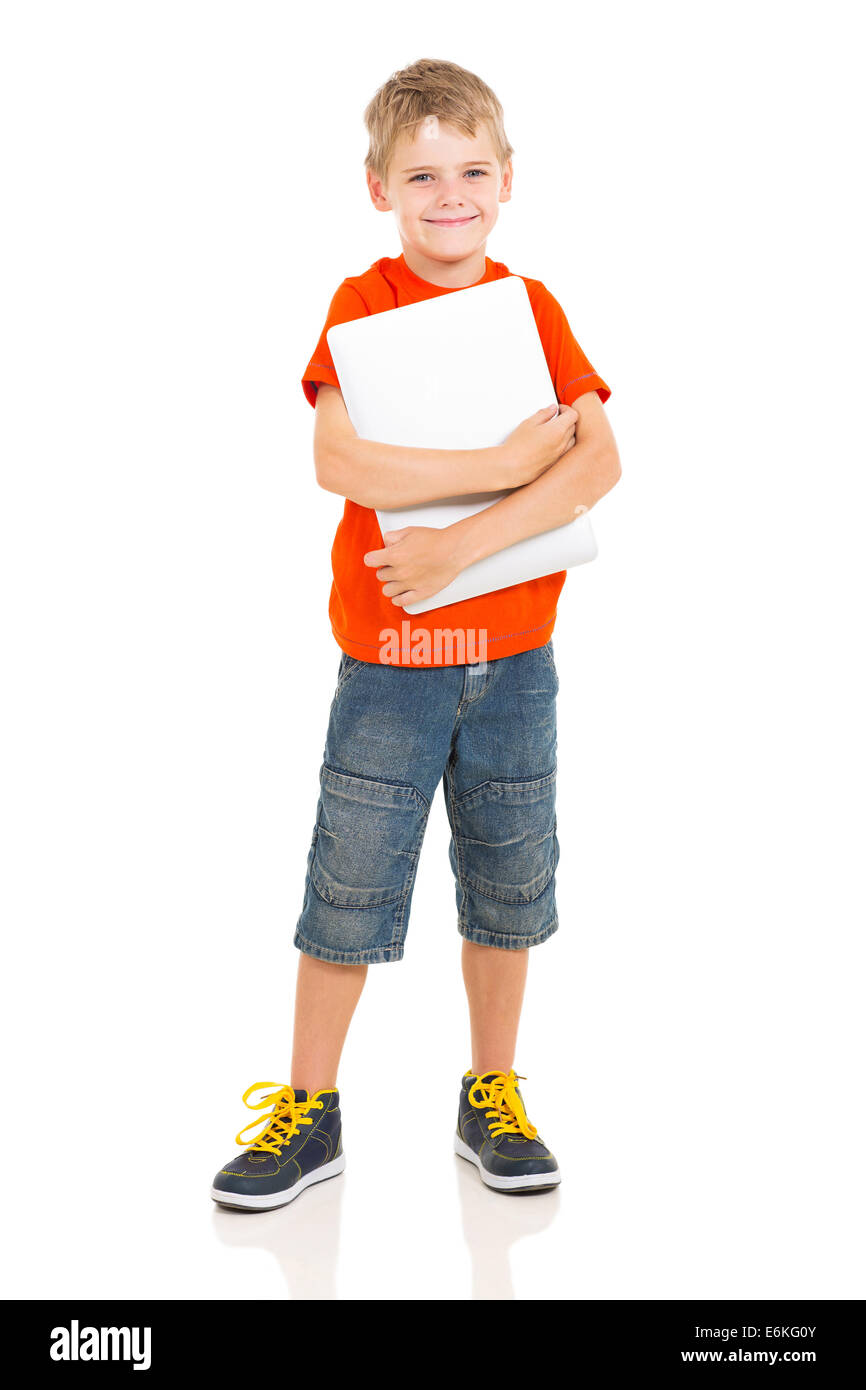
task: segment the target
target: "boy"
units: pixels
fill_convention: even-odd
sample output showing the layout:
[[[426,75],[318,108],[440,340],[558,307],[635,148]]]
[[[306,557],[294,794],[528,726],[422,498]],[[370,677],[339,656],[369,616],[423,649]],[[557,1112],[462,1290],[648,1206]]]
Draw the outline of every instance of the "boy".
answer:
[[[529,1121],[513,1067],[529,950],[556,932],[555,703],[558,683],[550,641],[564,572],[409,617],[404,607],[438,592],[466,566],[527,536],[560,526],[594,505],[621,476],[617,449],[603,406],[611,391],[586,359],[557,302],[541,282],[524,278],[560,405],[545,403],[499,446],[474,451],[406,448],[359,439],[351,426],[327,346],[329,326],[510,275],[484,252],[501,203],[511,199],[512,155],[498,98],[480,78],[453,63],[422,59],[388,79],[367,106],[367,184],[375,208],[395,214],[403,252],[340,284],[301,384],[315,413],[314,456],[318,483],[347,500],[332,552],[331,627],[342,654],[329,721],[303,903],[293,942],[299,949],[291,1085],[256,1084],[243,1095],[250,1108],[268,1111],[266,1128],[248,1147],[215,1176],[211,1196],[223,1205],[264,1210],[287,1204],[309,1185],[344,1169],[337,1071],[345,1037],[370,964],[401,959],[418,856],[434,792],[444,778],[471,1030],[472,1066],[463,1078],[454,1146],[490,1187],[505,1192],[544,1190],[561,1181],[556,1160]],[[510,494],[486,510],[441,530],[415,526],[381,536],[375,511],[463,494],[508,489]]]

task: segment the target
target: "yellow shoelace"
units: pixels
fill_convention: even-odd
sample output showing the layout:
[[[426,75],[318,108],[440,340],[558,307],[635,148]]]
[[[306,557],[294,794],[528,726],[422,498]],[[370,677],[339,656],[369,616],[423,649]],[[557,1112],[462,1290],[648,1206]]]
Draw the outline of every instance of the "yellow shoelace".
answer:
[[[270,1083],[255,1083],[244,1092],[243,1101],[250,1110],[263,1110],[273,1105],[273,1114],[268,1117],[265,1129],[251,1142],[242,1138],[245,1132],[257,1124],[262,1123],[265,1117],[258,1116],[239,1132],[235,1142],[251,1151],[265,1151],[279,1155],[280,1147],[288,1142],[298,1132],[301,1125],[310,1125],[314,1123],[313,1117],[307,1114],[308,1109],[324,1109],[324,1102],[312,1100],[299,1101],[290,1086],[279,1087],[267,1095],[257,1103],[252,1103],[247,1099],[253,1092],[277,1085]]]
[[[522,1134],[525,1138],[535,1140],[539,1132],[529,1121],[517,1088],[517,1082],[526,1077],[518,1076],[512,1070],[508,1073],[486,1073],[479,1077],[468,1093],[469,1100],[473,1107],[486,1110],[486,1118],[498,1120],[490,1129],[491,1135],[505,1134]]]

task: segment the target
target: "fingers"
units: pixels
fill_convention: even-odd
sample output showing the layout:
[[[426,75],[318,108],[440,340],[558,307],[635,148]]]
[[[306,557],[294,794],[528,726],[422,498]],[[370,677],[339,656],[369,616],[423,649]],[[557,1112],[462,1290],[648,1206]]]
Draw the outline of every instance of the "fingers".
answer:
[[[552,430],[558,431],[562,430],[575,429],[577,425],[579,417],[578,413],[569,407],[561,406],[558,415],[550,417],[545,423],[550,426]]]
[[[546,417],[549,422],[555,419],[563,420],[568,419],[573,420],[577,418],[578,413],[573,407],[563,404],[558,404],[555,408],[551,406],[545,407],[538,411],[535,416],[530,418]]]
[[[382,592],[387,598],[407,591],[407,579],[401,579],[395,565],[383,565],[376,570],[376,579],[383,584]]]
[[[385,580],[382,587],[383,596],[390,599],[395,605],[400,606],[415,601],[416,591],[408,587],[407,579],[393,578],[389,579],[388,575],[394,575],[394,567],[387,566],[377,571],[376,578],[380,581]]]
[[[413,528],[407,527],[384,533],[383,538],[385,548],[365,553],[363,557],[363,563],[368,566],[379,566],[390,557],[390,552],[393,546],[399,543]]]
[[[363,556],[363,562],[367,567],[380,566],[388,555],[387,548],[374,551],[368,552]]]
[[[383,586],[383,596],[390,599],[397,606],[402,606],[415,600],[415,591],[411,589],[407,589],[405,581],[398,581]]]

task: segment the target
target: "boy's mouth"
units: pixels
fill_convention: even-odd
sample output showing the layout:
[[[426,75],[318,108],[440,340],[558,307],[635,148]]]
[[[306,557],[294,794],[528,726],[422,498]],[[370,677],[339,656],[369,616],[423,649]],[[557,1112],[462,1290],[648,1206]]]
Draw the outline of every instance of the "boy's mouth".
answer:
[[[474,220],[479,215],[475,215],[454,219],[423,219],[432,225],[446,227],[457,227],[465,225]]]

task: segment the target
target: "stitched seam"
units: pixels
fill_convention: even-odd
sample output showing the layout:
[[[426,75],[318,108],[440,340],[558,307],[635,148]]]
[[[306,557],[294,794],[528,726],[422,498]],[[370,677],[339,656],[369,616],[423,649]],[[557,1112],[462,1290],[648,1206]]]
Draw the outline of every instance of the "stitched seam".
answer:
[[[400,791],[404,791],[418,798],[421,804],[420,809],[429,813],[430,803],[425,796],[415,785],[391,779],[367,777],[358,773],[352,773],[337,767],[331,763],[323,761],[320,773],[320,782],[324,782],[326,772],[356,782],[368,782],[374,785],[394,788]],[[387,809],[400,809],[395,807],[387,807]]]
[[[496,672],[496,667],[494,663],[493,669],[487,669],[485,673],[485,679],[475,694],[467,696],[463,695],[458,705],[458,714],[462,714],[464,706],[474,705],[486,696]],[[464,667],[464,692],[468,682],[471,665],[467,662]]]
[[[314,1136],[319,1122],[317,1118],[309,1128],[305,1126],[298,1132],[304,1136],[301,1143],[292,1156],[292,1161],[297,1161],[295,1155],[301,1152],[306,1145],[310,1138]],[[285,1165],[279,1164],[281,1170]],[[295,1135],[293,1139],[299,1136]]]
[[[517,1156],[508,1155],[500,1152],[497,1156],[502,1162],[531,1163],[546,1163],[553,1159],[548,1150],[548,1154],[541,1154]],[[531,1171],[525,1175],[531,1176]],[[547,1148],[546,1144],[541,1146]]]
[[[594,377],[598,377],[599,381],[601,379],[596,371],[591,371],[582,375],[572,379],[562,388],[562,393],[564,394],[568,387],[576,382]]]
[[[498,933],[485,928],[469,928],[462,933],[470,940],[479,940],[479,944],[488,944],[478,939],[482,937],[491,939],[496,942],[507,943],[507,947],[515,948],[515,943],[525,943],[529,945],[539,942],[552,935],[559,925],[558,914],[554,913],[553,917],[547,925],[534,933],[517,935],[508,933]]]
[[[363,903],[342,904],[325,897],[311,877],[310,882],[313,892],[320,902],[336,911],[369,911],[390,906],[397,902],[400,896],[399,892],[387,900]]]
[[[403,951],[402,942],[395,946],[387,946],[363,948],[355,952],[347,951],[341,952],[308,940],[296,927],[294,939],[296,946],[300,943],[310,948],[306,953],[321,959],[333,961],[337,963],[358,964],[367,962],[384,961],[401,958]]]
[[[329,1161],[331,1157],[331,1145],[329,1136],[317,1133],[312,1136],[319,1140],[319,1142],[323,1144],[325,1149],[325,1162]]]
[[[390,944],[392,948],[403,940],[405,934],[404,927],[404,915],[414,881],[420,857],[420,850],[429,815],[429,808],[423,818],[416,839],[416,848],[414,852],[414,860],[404,883],[403,895],[395,917],[395,923]]]
[[[551,618],[533,628],[492,636],[488,635],[486,641],[489,643],[527,635],[543,630],[554,622],[556,615],[556,610]],[[332,630],[335,635],[356,645],[378,649],[382,643],[365,642],[353,638],[348,634],[341,632],[332,622]],[[524,581],[530,584],[537,581]],[[419,627],[420,632],[427,629]],[[380,663],[385,666],[392,663]],[[416,669],[427,669],[420,667]]]
[[[554,876],[556,865],[554,862],[540,889],[529,898],[521,897],[507,897],[486,891],[480,885],[480,881],[467,879],[468,886],[477,894],[491,901],[514,907],[529,906],[544,894]]]
[[[458,799],[464,810],[469,804],[472,797],[480,794],[490,788],[497,787],[509,788],[518,787],[536,788],[541,791],[545,786],[554,784],[557,776],[557,768],[555,765],[550,771],[535,778],[503,778],[489,779],[466,790]]]
[[[344,653],[345,660],[354,664],[346,666],[341,676],[338,673],[338,681],[336,689],[336,695],[340,694],[353,675],[366,664],[358,658],[352,657],[349,653]]]
[[[474,1117],[470,1114],[466,1114],[461,1117],[460,1121],[459,1132],[461,1139],[471,1147],[471,1145],[467,1131],[468,1126],[470,1119]]]
[[[457,881],[461,894],[461,899],[458,917],[458,931],[465,923],[465,913],[468,897],[464,880],[463,869],[456,804],[454,793],[454,777],[450,766],[446,766],[450,814],[449,818],[454,846],[457,869]]]

